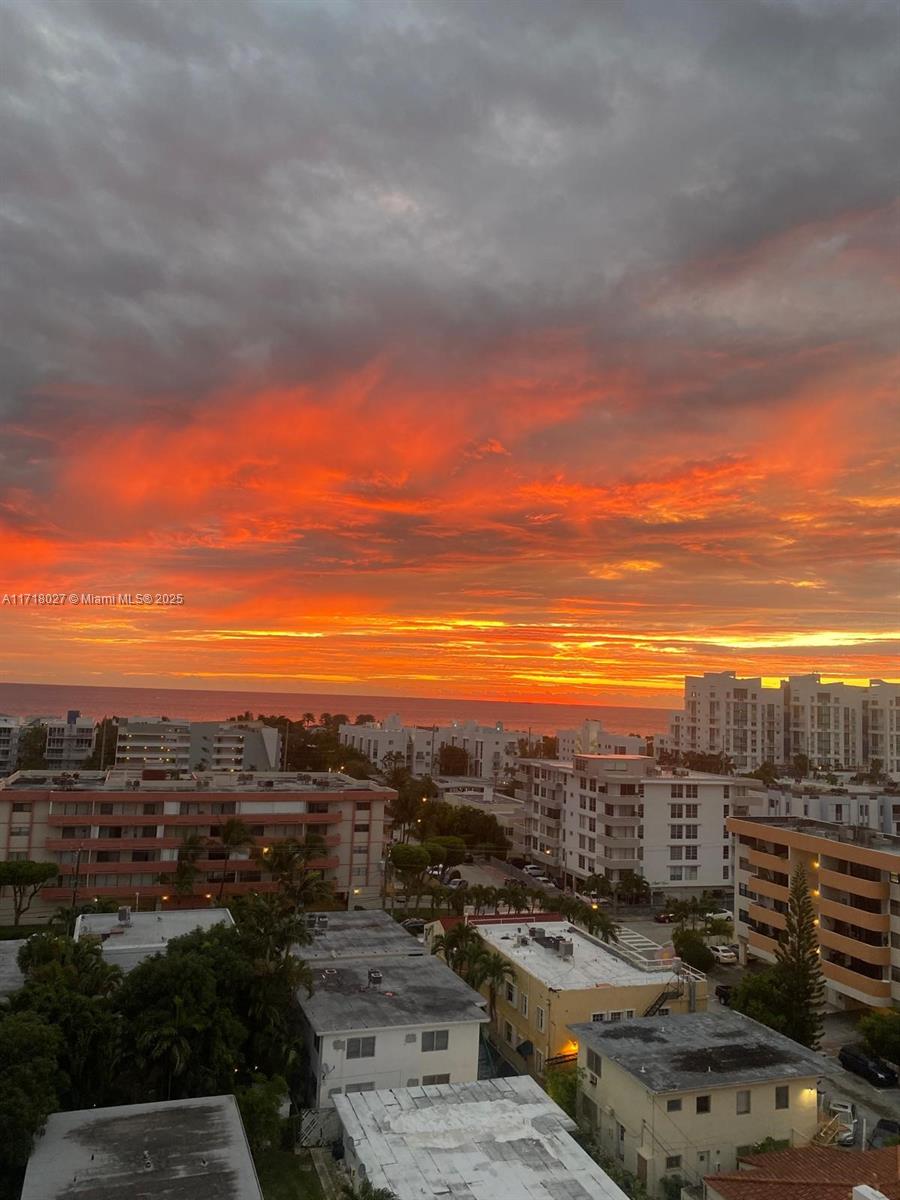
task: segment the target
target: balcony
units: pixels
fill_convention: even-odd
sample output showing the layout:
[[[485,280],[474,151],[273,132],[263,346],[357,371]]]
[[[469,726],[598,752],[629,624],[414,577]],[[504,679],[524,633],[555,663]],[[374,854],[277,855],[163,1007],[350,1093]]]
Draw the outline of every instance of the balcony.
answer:
[[[778,944],[776,940],[751,929],[748,935],[748,943],[750,947],[762,952],[766,955],[770,956],[774,960]]]
[[[117,850],[122,851],[176,849],[181,845],[181,839],[175,837],[165,838],[150,838],[136,837],[134,838],[85,838],[81,839],[63,838],[48,838],[45,844],[49,851],[66,851],[76,853],[78,848],[83,848],[85,852],[83,858],[85,862],[89,861],[89,851],[106,850]]]
[[[753,893],[786,903],[788,902],[789,891],[788,887],[752,875],[747,884],[749,890]]]
[[[842,935],[824,927],[819,928],[819,940],[821,945],[845,955],[873,965],[885,967],[890,965],[891,957],[891,951],[890,946],[876,946],[852,937]]]
[[[889,896],[889,882],[871,880],[822,867],[819,873],[820,886],[832,888],[845,893],[878,900],[887,900]]]
[[[746,851],[749,861],[754,867],[762,868],[784,874],[790,875],[790,863],[787,855],[783,857],[753,848],[747,846]]]
[[[889,932],[891,923],[888,913],[876,913],[828,898],[822,897],[819,901],[818,909],[821,916],[828,917],[872,931],[885,933]]]
[[[874,979],[833,963],[823,960],[821,964],[823,975],[838,991],[845,992],[849,989],[863,994],[865,1002],[879,1006],[886,1006],[890,1004],[891,996],[891,981]]]
[[[778,911],[767,908],[752,902],[749,905],[748,912],[751,919],[783,930],[786,926],[786,917]]]

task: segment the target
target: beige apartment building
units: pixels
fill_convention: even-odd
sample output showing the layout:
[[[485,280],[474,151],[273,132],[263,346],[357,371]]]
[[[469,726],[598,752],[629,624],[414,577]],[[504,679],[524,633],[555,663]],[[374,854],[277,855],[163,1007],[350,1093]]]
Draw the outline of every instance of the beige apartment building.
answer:
[[[390,836],[386,807],[396,794],[392,789],[335,772],[293,773],[176,772],[157,769],[115,770],[79,772],[77,778],[46,771],[21,771],[0,780],[0,859],[58,862],[60,875],[40,892],[28,919],[45,917],[60,905],[106,897],[137,909],[162,905],[196,906],[199,901],[276,888],[256,851],[283,839],[316,837],[322,850],[311,863],[347,902],[381,895],[386,840]],[[202,851],[195,863],[196,877],[189,891],[180,893],[174,884],[180,847],[189,835],[198,838]],[[217,841],[224,824],[235,817],[248,827],[253,844],[229,854]],[[7,912],[12,902],[0,896],[0,912]]]
[[[774,962],[778,936],[785,927],[790,875],[798,864],[805,868],[817,920],[826,1003],[835,1008],[886,1007],[900,1005],[900,837],[857,826],[847,826],[800,818],[729,819],[728,825],[736,841],[736,935],[744,955]]]
[[[547,1067],[574,1060],[577,1048],[568,1026],[578,1021],[615,1022],[651,1012],[687,1012],[705,1009],[707,1001],[707,978],[675,957],[670,947],[663,947],[633,931],[620,928],[618,944],[606,944],[558,917],[544,917],[532,923],[520,916],[508,918],[470,918],[489,948],[501,954],[513,967],[514,975],[497,996],[496,1013],[489,1031],[501,1055],[519,1071],[540,1079]],[[431,931],[441,932],[439,922]]]
[[[575,1024],[571,1031],[578,1044],[578,1064],[582,1071],[578,1099],[579,1116],[598,1131],[602,1147],[643,1183],[652,1197],[666,1195],[665,1179],[679,1179],[684,1185],[700,1185],[705,1175],[734,1170],[738,1157],[770,1137],[786,1146],[806,1146],[818,1131],[817,1077],[822,1073],[820,1059],[800,1045],[741,1014],[720,1008],[716,1011],[654,1017],[617,1025]]]

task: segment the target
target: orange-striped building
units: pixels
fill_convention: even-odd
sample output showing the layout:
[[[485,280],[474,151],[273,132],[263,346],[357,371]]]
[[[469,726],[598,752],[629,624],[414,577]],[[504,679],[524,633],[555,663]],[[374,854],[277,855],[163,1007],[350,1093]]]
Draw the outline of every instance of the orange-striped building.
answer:
[[[61,905],[106,896],[137,907],[162,903],[195,905],[198,897],[231,896],[275,888],[254,850],[284,839],[318,835],[323,853],[310,864],[321,869],[340,897],[349,900],[378,896],[382,887],[382,867],[389,828],[386,808],[396,792],[383,786],[336,773],[180,773],[156,769],[114,770],[66,775],[43,771],[21,771],[0,781],[0,859],[52,861],[59,864],[59,878],[43,889],[27,918],[41,917]],[[192,834],[204,841],[191,894],[179,894],[174,886],[180,846]],[[255,846],[238,849],[228,855],[216,842],[224,823],[236,817],[248,827]],[[10,907],[9,899],[2,897],[0,911]]]
[[[736,934],[743,954],[774,962],[778,936],[785,927],[790,875],[799,863],[805,868],[817,921],[822,967],[826,985],[826,1002],[835,1008],[888,1007],[900,1004],[900,837],[857,826],[851,827],[800,818],[729,819],[727,823],[735,838],[736,890]]]

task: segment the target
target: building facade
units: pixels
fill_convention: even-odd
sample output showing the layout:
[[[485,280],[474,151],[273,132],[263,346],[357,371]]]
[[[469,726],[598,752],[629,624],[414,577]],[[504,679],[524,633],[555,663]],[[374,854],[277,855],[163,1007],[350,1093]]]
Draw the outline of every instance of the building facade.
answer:
[[[823,683],[819,674],[791,676],[772,686],[759,677],[741,679],[732,671],[685,677],[683,710],[672,715],[666,747],[679,752],[721,753],[731,758],[737,771],[755,770],[765,762],[789,763],[798,755],[806,756],[814,769],[869,770],[877,759],[888,774],[900,775],[900,684],[871,679],[868,687],[835,682]]]
[[[390,826],[384,809],[396,793],[389,788],[334,773],[208,773],[169,778],[164,770],[113,771],[80,773],[77,780],[60,782],[47,772],[19,772],[0,781],[0,856],[7,859],[32,859],[59,863],[59,881],[43,889],[31,912],[45,915],[61,904],[107,896],[137,907],[167,903],[193,905],[201,898],[275,889],[259,852],[281,839],[317,837],[322,851],[312,862],[342,897],[379,897],[383,883],[383,862]],[[200,840],[202,853],[195,863],[196,878],[189,891],[180,894],[175,886],[179,849],[190,835]],[[253,845],[230,854],[216,844],[224,822],[237,817],[249,827]]]
[[[542,1079],[547,1068],[573,1059],[575,1049],[569,1027],[574,1022],[591,1020],[616,1022],[630,1016],[642,1016],[649,1011],[685,1012],[706,1009],[707,977],[677,960],[673,952],[626,928],[619,931],[617,943],[608,945],[556,917],[533,918],[537,924],[518,916],[511,918],[470,918],[489,949],[497,952],[509,962],[514,975],[497,994],[490,1035],[501,1056],[518,1071]],[[431,940],[440,929],[432,925],[425,941]]]
[[[480,725],[473,721],[453,722],[447,725],[429,727],[405,726],[398,716],[391,716],[382,721],[363,725],[347,724],[341,726],[339,733],[341,744],[358,750],[380,769],[384,769],[386,761],[400,761],[414,776],[439,775],[441,750],[447,746],[457,747],[466,752],[466,773],[474,778],[501,781],[510,773],[520,750],[520,741],[527,741],[529,736],[526,731],[506,731],[501,722],[491,725]]]
[[[805,1048],[742,1015],[722,1010],[630,1021],[613,1029],[593,1023],[575,1024],[571,1031],[578,1044],[578,1064],[581,1070],[578,1099],[579,1117],[596,1130],[602,1147],[645,1186],[650,1196],[667,1196],[666,1180],[696,1187],[710,1173],[735,1170],[738,1157],[769,1137],[788,1146],[808,1144],[818,1127],[817,1079],[822,1069],[819,1060]]]
[[[115,767],[126,769],[159,768],[177,772],[187,771],[190,767],[191,729],[190,721],[163,717],[131,717],[118,720]]]
[[[647,738],[640,735],[626,735],[607,731],[599,720],[586,719],[578,728],[557,730],[557,755],[560,760],[573,760],[577,754],[594,754],[609,755],[621,754],[644,755],[647,751]]]
[[[68,712],[65,718],[46,718],[41,721],[47,732],[47,737],[44,758],[49,768],[55,770],[77,770],[92,755],[96,734],[93,718],[83,717],[76,709]]]
[[[777,941],[786,924],[790,877],[797,865],[804,868],[817,921],[826,1004],[839,1009],[900,1006],[900,838],[859,827],[838,826],[803,818],[738,819],[732,816],[727,823],[736,841],[736,936],[743,955],[774,963]]]
[[[367,955],[315,963],[312,995],[303,988],[297,996],[304,1022],[303,1041],[307,1062],[307,1102],[314,1109],[333,1107],[335,1096],[389,1088],[477,1081],[480,1027],[487,1020],[483,1000],[441,961],[431,955],[398,957]]]
[[[282,764],[282,738],[279,730],[258,721],[230,721],[226,722],[190,722],[189,757],[191,768],[195,770],[256,772],[261,771],[280,771]]]

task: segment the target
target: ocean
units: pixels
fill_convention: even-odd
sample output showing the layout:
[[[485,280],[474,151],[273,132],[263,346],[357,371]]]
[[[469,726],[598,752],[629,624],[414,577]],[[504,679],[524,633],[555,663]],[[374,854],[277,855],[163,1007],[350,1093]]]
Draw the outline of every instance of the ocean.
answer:
[[[248,711],[299,718],[304,713],[346,713],[352,718],[361,713],[372,713],[378,720],[396,712],[406,723],[426,726],[470,719],[489,725],[501,720],[507,729],[549,733],[580,724],[586,718],[599,719],[610,732],[646,734],[667,732],[670,709],[595,705],[584,705],[392,696],[116,687],[11,683],[0,683],[0,714],[58,716],[74,709],[90,717],[151,715],[198,720],[219,720]]]

